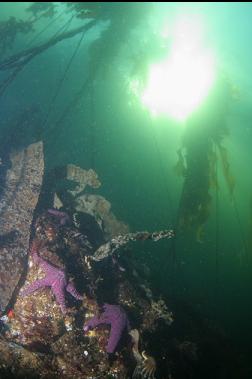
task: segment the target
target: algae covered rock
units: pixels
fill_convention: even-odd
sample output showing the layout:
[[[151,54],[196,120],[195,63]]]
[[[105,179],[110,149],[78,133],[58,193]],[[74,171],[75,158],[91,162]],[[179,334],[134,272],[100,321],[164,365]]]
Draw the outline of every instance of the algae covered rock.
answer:
[[[5,182],[1,184],[4,187],[0,202],[0,310],[4,311],[12,298],[25,268],[26,259],[29,246],[30,232],[33,217],[33,213],[38,201],[44,171],[43,142],[39,142],[33,144],[22,150],[17,152],[10,153],[10,160],[11,164],[6,173]]]

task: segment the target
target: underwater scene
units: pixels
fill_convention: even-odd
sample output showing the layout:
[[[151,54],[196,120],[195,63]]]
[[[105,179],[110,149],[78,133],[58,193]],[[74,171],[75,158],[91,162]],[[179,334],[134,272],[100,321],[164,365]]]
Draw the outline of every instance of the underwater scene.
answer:
[[[252,54],[250,43],[252,36],[252,2],[191,2],[1,2],[0,7],[0,379],[252,379],[252,298],[252,175],[251,171],[252,121]]]

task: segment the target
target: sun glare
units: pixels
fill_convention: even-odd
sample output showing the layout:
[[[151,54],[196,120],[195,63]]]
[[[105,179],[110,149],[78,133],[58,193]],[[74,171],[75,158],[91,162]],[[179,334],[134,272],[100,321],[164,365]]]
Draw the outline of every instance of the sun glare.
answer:
[[[214,81],[215,76],[214,59],[212,52],[203,45],[202,24],[194,18],[184,16],[175,24],[172,35],[172,47],[168,57],[164,60],[151,66],[149,72],[149,77],[141,98],[143,104],[150,109],[151,113],[155,115],[164,114],[177,120],[184,121],[201,103],[207,95]]]

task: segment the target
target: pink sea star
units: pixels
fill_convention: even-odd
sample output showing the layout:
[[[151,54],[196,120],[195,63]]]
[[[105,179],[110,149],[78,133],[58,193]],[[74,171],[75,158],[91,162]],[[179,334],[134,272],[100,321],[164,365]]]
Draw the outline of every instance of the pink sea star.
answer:
[[[43,279],[39,279],[33,282],[26,288],[21,292],[20,296],[26,296],[31,294],[39,289],[46,287],[51,287],[52,292],[55,296],[57,303],[61,306],[62,313],[66,314],[65,290],[78,300],[82,300],[83,298],[77,291],[75,287],[72,283],[68,281],[64,270],[54,266],[48,262],[38,255],[39,244],[35,241],[32,246],[31,253],[33,260],[37,264],[42,268],[46,275]]]

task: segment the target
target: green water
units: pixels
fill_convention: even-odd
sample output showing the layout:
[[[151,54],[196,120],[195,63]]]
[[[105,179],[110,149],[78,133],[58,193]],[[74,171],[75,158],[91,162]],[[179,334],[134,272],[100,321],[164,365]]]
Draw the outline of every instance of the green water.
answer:
[[[230,168],[235,179],[235,203],[231,201],[220,163],[217,164],[219,188],[210,190],[212,198],[210,215],[205,225],[205,233],[202,243],[197,242],[189,232],[179,233],[174,248],[169,241],[134,247],[134,253],[150,264],[153,283],[162,294],[188,302],[197,310],[220,325],[241,349],[250,349],[252,308],[251,297],[251,224],[252,213],[251,206],[252,193],[251,154],[252,129],[251,122],[252,81],[251,72],[252,55],[250,44],[252,33],[251,19],[252,3],[154,3],[136,4],[103,3],[108,12],[108,17],[100,21],[98,17],[95,25],[82,40],[80,47],[76,50],[81,34],[58,43],[31,60],[8,87],[0,99],[2,136],[8,134],[8,121],[25,108],[35,104],[40,108],[44,123],[42,131],[22,129],[21,134],[25,140],[37,133],[44,140],[46,171],[56,166],[73,163],[84,168],[94,168],[103,184],[98,192],[111,202],[113,211],[118,217],[129,225],[131,230],[158,230],[173,226],[176,219],[183,182],[183,178],[176,175],[174,169],[177,159],[177,151],[181,146],[186,127],[165,117],[153,119],[128,90],[128,85],[135,57],[140,57],[146,39],[153,38],[154,29],[159,25],[158,17],[172,24],[172,19],[181,13],[202,14],[207,26],[207,37],[215,51],[218,62],[217,66],[239,90],[238,100],[230,102],[224,118],[230,133],[222,142],[228,152]],[[71,17],[60,3],[55,3],[62,15],[49,26],[50,19],[42,18],[36,22],[33,32],[18,35],[12,49],[7,51],[1,60],[26,48],[29,41],[36,37],[31,46],[38,45],[50,38],[65,25],[65,31],[83,24],[83,20],[72,18],[70,26],[66,24]],[[5,20],[11,15],[21,19],[28,19],[26,8],[29,3],[1,3],[0,21]],[[66,109],[83,84],[92,75],[91,85],[87,85],[77,103],[62,117]],[[145,56],[145,65],[159,59],[153,42]],[[110,32],[109,16],[114,13],[119,15],[114,17],[114,30]],[[195,135],[195,150],[204,132]],[[7,74],[1,70],[0,77],[3,81]],[[46,27],[45,33],[37,34]],[[70,59],[75,54],[67,71]]]

